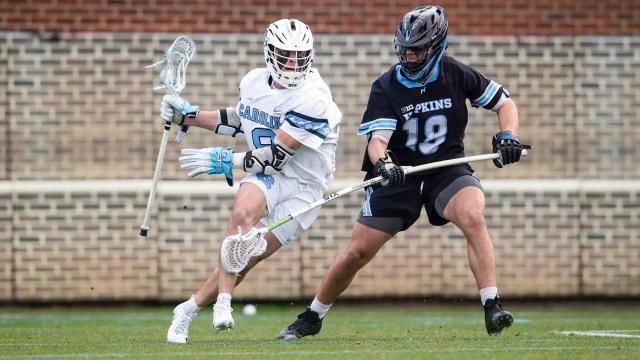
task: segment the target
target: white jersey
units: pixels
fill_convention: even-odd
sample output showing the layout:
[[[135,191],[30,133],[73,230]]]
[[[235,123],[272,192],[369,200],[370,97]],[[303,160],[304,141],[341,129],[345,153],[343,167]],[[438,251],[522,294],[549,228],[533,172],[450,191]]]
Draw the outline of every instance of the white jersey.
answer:
[[[240,99],[236,107],[236,113],[240,118],[248,146],[252,150],[273,144],[276,129],[280,129],[296,140],[302,145],[285,165],[280,173],[284,176],[298,179],[302,183],[325,189],[331,184],[335,167],[335,154],[342,115],[336,104],[333,102],[330,90],[316,69],[312,69],[299,87],[290,89],[274,89],[269,84],[270,72],[265,68],[257,68],[246,74],[240,82]]]

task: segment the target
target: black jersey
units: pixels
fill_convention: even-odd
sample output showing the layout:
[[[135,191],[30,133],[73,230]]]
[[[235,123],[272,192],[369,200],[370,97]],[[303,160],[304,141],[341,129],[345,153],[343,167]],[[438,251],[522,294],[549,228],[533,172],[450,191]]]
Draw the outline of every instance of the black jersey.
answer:
[[[399,165],[413,166],[465,156],[463,141],[468,118],[466,99],[470,99],[472,106],[491,109],[496,105],[503,95],[508,96],[508,92],[500,85],[490,80],[471,67],[444,55],[439,65],[434,71],[438,72],[433,81],[424,84],[411,81],[402,75],[399,64],[394,66],[375,81],[372,86],[367,108],[364,114],[358,134],[371,136],[372,131],[380,129],[389,129],[394,130],[387,147],[397,156]],[[362,170],[367,172],[370,178],[373,166],[365,149]]]

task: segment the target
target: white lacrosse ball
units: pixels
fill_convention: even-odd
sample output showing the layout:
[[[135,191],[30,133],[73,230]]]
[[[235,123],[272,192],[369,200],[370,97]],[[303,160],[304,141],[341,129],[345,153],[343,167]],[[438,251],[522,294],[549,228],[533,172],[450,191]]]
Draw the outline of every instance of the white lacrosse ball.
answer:
[[[246,304],[243,308],[243,314],[247,316],[252,316],[256,315],[257,311],[257,309],[255,305],[251,304]]]

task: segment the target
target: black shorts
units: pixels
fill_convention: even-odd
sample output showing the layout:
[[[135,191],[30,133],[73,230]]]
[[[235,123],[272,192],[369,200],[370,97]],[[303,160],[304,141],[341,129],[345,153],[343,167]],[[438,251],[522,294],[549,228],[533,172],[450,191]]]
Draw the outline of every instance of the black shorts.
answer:
[[[358,222],[368,226],[391,234],[408,229],[419,217],[423,205],[432,225],[441,226],[450,222],[442,217],[447,202],[462,188],[468,186],[475,186],[482,189],[479,181],[475,176],[471,167],[467,164],[446,167],[426,175],[408,175],[403,186],[396,188],[390,188],[379,186],[367,187],[365,200],[359,217]],[[382,223],[376,227],[375,218],[398,218],[403,220],[397,225],[397,229],[391,225]]]

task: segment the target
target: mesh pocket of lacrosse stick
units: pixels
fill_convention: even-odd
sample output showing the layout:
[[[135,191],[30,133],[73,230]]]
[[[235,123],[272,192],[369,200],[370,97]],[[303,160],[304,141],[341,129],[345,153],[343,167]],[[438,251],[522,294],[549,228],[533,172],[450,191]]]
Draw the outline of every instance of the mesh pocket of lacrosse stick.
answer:
[[[185,78],[186,69],[195,52],[195,43],[189,36],[181,36],[176,39],[165,53],[163,59],[145,68],[155,68],[159,67],[160,71],[158,76],[154,81],[154,90],[167,89],[172,95],[179,95],[185,87]]]
[[[260,229],[252,228],[249,232],[242,234],[239,229],[238,234],[232,235],[224,239],[221,249],[221,260],[224,270],[230,273],[240,273],[248,264],[251,257],[262,255],[266,250],[267,242],[264,236],[266,232],[265,228]]]
[[[179,36],[173,43],[165,53],[163,59],[151,65],[146,68],[160,68],[159,74],[154,81],[154,90],[166,89],[173,95],[178,96],[182,91],[186,84],[186,69],[190,61],[195,54],[196,49],[194,41],[189,36]],[[189,126],[183,125],[180,131],[176,136],[175,141],[179,144],[186,135]]]

